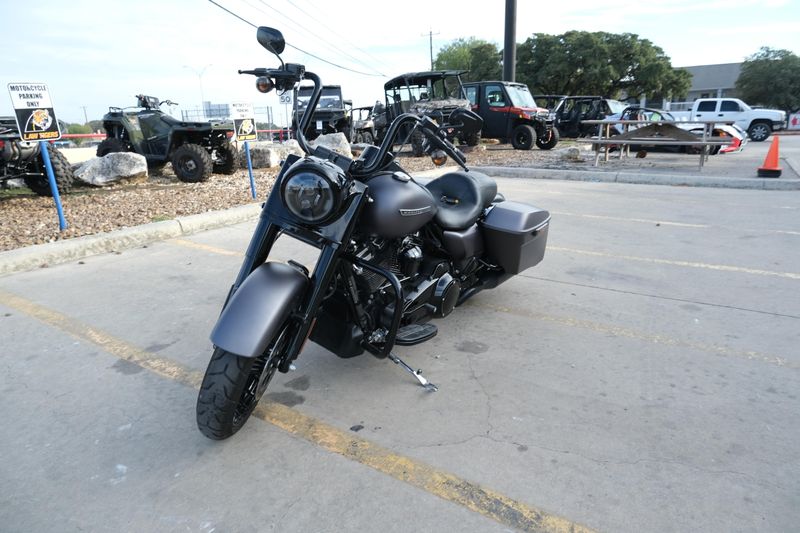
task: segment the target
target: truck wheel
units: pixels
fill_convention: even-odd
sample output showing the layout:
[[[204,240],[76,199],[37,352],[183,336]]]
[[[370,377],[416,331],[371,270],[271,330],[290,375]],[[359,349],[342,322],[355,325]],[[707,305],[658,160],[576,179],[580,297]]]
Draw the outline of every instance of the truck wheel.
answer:
[[[411,139],[412,151],[414,157],[420,157],[424,155],[424,151],[423,144],[424,138],[422,133],[418,132],[414,132]]]
[[[748,132],[750,139],[756,142],[761,142],[766,140],[770,135],[772,131],[771,127],[768,123],[762,122],[755,122],[749,127]]]
[[[216,173],[231,175],[229,174],[234,174],[237,168],[237,151],[233,145],[229,142],[224,142],[215,149],[216,156],[213,163],[213,171]]]
[[[361,132],[357,132],[355,135],[354,142],[356,144],[361,144],[365,141],[363,139],[363,135]]]
[[[524,123],[514,128],[511,140],[513,148],[520,150],[530,150],[536,141],[537,136],[533,127]]]
[[[540,149],[545,150],[549,150],[555,147],[560,140],[560,136],[557,127],[552,127],[551,129],[547,130],[543,136],[537,136],[536,142],[536,146]]]
[[[98,146],[96,153],[97,157],[102,157],[110,153],[121,152],[127,152],[132,151],[129,143],[117,138],[111,137],[103,140]]]
[[[212,167],[212,162],[210,154],[201,146],[189,143],[181,146],[174,150],[171,159],[173,170],[178,178],[182,181],[187,182],[199,182],[207,180],[211,173]]]
[[[47,148],[54,176],[59,193],[62,194],[69,192],[74,182],[74,175],[71,167],[65,156],[56,148],[47,143]],[[42,172],[41,175],[24,177],[26,186],[39,196],[52,196],[52,192],[50,186],[44,163],[42,160],[41,168]]]
[[[479,131],[468,134],[464,136],[464,141],[466,145],[471,147],[476,146],[480,143],[481,137],[481,132]]]

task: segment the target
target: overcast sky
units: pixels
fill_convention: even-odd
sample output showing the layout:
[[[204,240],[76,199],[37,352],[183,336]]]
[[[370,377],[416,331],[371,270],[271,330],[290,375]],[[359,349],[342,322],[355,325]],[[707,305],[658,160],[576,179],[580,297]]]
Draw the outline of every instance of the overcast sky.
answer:
[[[278,62],[255,41],[255,30],[206,0],[41,0],[22,3],[0,0],[0,34],[5,38],[0,60],[4,95],[0,97],[0,115],[13,114],[5,86],[9,82],[47,82],[60,120],[84,122],[84,105],[89,119],[99,119],[109,106],[135,105],[134,94],[143,93],[179,102],[182,107],[198,107],[202,96],[215,103],[251,102],[258,106],[272,105],[279,123],[285,114],[275,95],[265,96],[255,91],[253,77],[236,75],[237,68],[274,67]],[[382,83],[403,72],[425,70],[430,68],[429,32],[433,32],[433,52],[456,39],[474,36],[503,46],[505,0],[416,0],[394,1],[335,0],[215,0],[221,5],[257,25],[274,26],[282,31],[288,44],[352,71],[334,67],[288,46],[283,60],[304,64],[322,77],[324,83],[342,85],[345,99],[352,99],[355,106],[369,105],[382,98]],[[558,34],[571,30],[635,33],[661,47],[676,66],[739,62],[763,46],[786,49],[800,55],[800,0],[674,0],[644,3],[637,0],[573,0],[565,3],[518,0],[516,38],[518,44],[534,33]]]

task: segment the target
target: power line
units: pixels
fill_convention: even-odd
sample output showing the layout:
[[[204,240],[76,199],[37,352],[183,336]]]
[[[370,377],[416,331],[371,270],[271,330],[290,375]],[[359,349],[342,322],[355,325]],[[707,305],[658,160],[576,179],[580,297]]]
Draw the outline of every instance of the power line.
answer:
[[[302,49],[287,42],[286,45],[300,52],[337,68],[358,74],[367,76],[384,77],[384,75],[362,72],[334,63]],[[208,0],[208,1],[242,21],[255,28],[259,27],[230,10],[222,6],[213,0]]]
[[[355,49],[376,61],[381,63],[385,66],[390,66],[379,58],[373,55],[369,52],[359,47],[351,41],[345,36],[343,36],[327,26],[325,22],[318,19],[311,13],[308,12],[291,0],[285,0],[291,5],[312,19],[319,23],[333,35],[343,40]],[[309,2],[316,10],[321,12],[320,9]]]
[[[319,34],[310,32],[309,29],[302,25],[299,25],[300,29],[305,33],[327,45],[344,55],[349,57],[355,61],[369,68],[373,68],[378,75],[386,77],[385,75],[377,71],[370,65],[362,61],[345,50],[341,49],[335,44],[320,36]],[[258,0],[259,3],[275,12],[280,16],[290,21],[294,24],[293,20],[285,15],[279,10],[271,5],[267,4],[265,0]],[[316,21],[316,19],[305,11],[289,1],[292,6],[298,9],[309,17]],[[259,9],[262,13],[264,11]],[[326,26],[322,23],[324,28]],[[295,26],[299,26],[296,23]]]

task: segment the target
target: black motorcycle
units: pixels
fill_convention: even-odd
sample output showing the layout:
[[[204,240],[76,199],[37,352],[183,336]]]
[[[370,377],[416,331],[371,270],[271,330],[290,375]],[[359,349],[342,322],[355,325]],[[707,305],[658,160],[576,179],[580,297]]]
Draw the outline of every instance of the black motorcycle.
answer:
[[[215,348],[200,390],[197,405],[197,420],[200,431],[211,439],[225,439],[242,428],[277,371],[288,373],[307,339],[346,359],[366,352],[399,364],[431,392],[437,388],[391,352],[395,345],[410,346],[432,339],[438,330],[429,320],[448,316],[454,308],[483,289],[490,289],[543,260],[550,221],[549,212],[521,203],[505,201],[492,178],[467,169],[465,156],[447,140],[447,129],[474,125],[482,119],[465,108],[453,113],[446,124],[438,124],[430,118],[406,113],[395,118],[380,146],[368,146],[355,161],[321,146],[311,149],[303,135],[320,99],[322,85],[319,77],[299,65],[281,62],[281,68],[238,71],[256,76],[259,92],[294,90],[302,80],[311,80],[315,86],[296,138],[307,156],[288,156],[263,209],[242,266],[210,338]],[[392,149],[400,131],[421,132],[436,164],[444,164],[448,155],[464,169],[445,174],[422,185],[396,163]],[[320,250],[313,272],[292,259],[286,263],[268,260],[278,236],[291,237]],[[260,44],[279,58],[286,43],[278,30],[261,26],[256,34]]]

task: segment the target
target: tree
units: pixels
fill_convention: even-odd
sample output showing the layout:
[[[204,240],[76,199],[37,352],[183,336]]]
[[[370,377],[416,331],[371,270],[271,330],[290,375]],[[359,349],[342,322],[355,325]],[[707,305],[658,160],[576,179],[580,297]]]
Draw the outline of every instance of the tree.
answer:
[[[92,129],[89,125],[69,124],[66,133],[73,134],[81,134],[92,133]],[[84,139],[76,138],[71,140],[78,146],[82,143]]]
[[[752,105],[761,105],[785,110],[789,113],[796,112],[800,109],[800,57],[789,51],[762,47],[758,52],[748,57],[742,65],[740,75],[736,82],[736,87],[742,99]]]
[[[440,49],[434,62],[434,68],[438,70],[465,70],[469,71],[462,77],[463,81],[476,81],[496,79],[500,79],[502,70],[501,63],[501,54],[496,45],[483,40],[472,37],[466,39],[458,39]]]
[[[690,86],[691,76],[687,71],[673,69],[669,57],[664,54],[663,50],[648,40],[629,33],[617,34],[598,32],[571,31],[560,35],[535,34],[517,47],[517,80],[527,84],[533,93],[564,94],[568,95],[593,94],[614,98],[623,95],[630,98],[676,95],[685,93]]]

